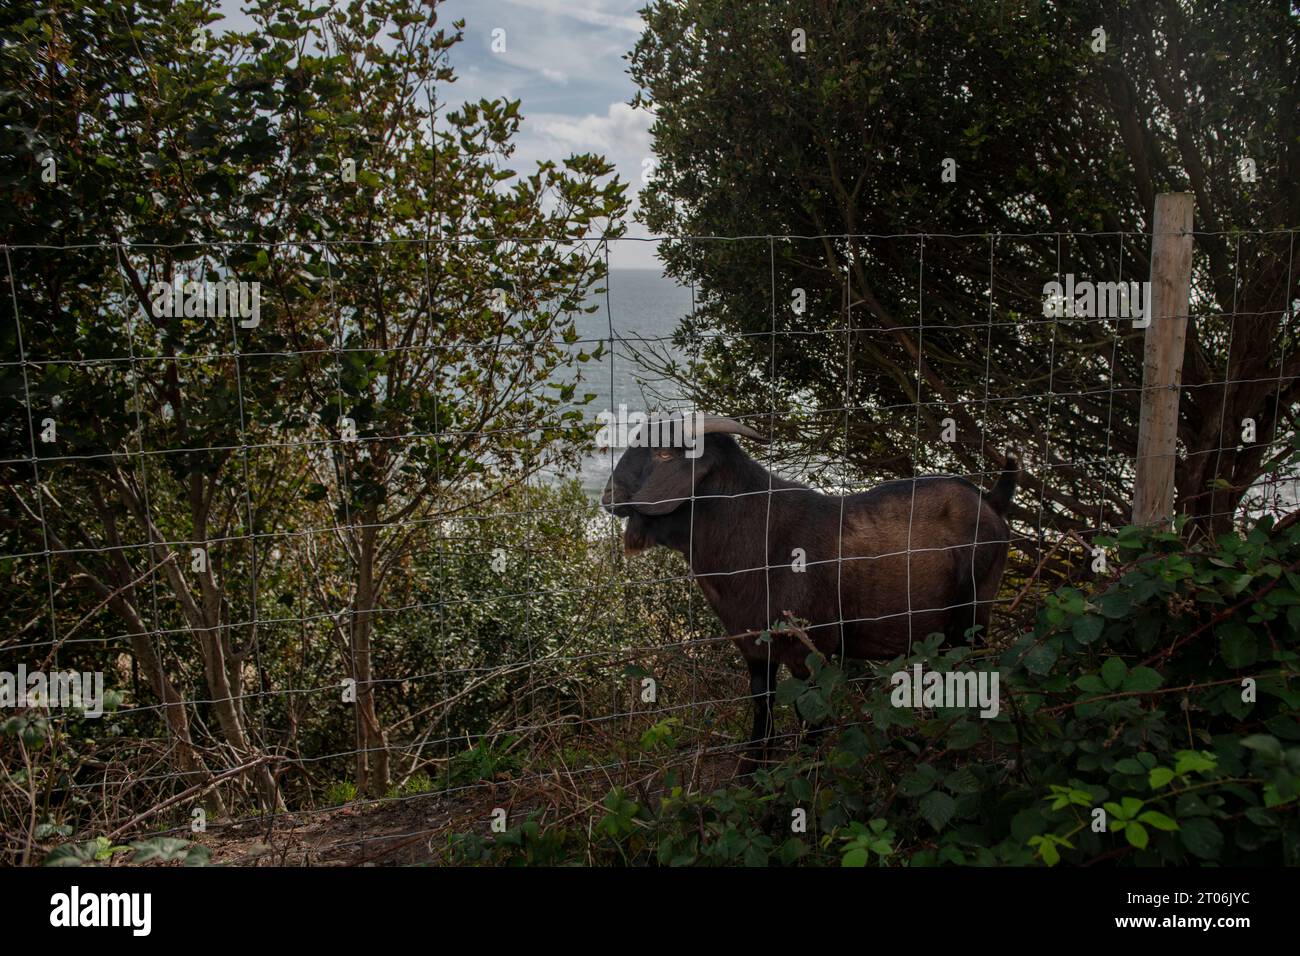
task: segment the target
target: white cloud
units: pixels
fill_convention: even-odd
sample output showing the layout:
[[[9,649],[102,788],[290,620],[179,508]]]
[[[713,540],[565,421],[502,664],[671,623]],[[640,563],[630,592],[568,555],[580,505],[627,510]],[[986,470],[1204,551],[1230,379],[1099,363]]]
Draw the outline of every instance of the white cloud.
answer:
[[[511,5],[542,12],[552,17],[564,17],[576,20],[589,25],[616,28],[638,35],[644,26],[642,20],[636,16],[626,16],[608,13],[592,6],[576,6],[569,0],[507,0]],[[620,2],[617,6],[627,6]]]
[[[557,145],[566,147],[576,152],[600,152],[610,156],[630,156],[647,157],[651,154],[649,128],[654,118],[645,110],[635,110],[625,102],[612,102],[604,116],[589,114],[577,117],[558,114],[535,114],[527,120],[542,135]],[[638,157],[637,164],[639,177],[640,161]]]
[[[636,41],[642,25],[635,13],[640,0],[585,0],[577,6],[564,0],[450,0],[440,8],[444,24],[461,17],[465,20],[464,42],[452,51],[452,64],[461,78],[457,95],[467,99],[506,97],[523,99],[523,113],[554,112],[576,116],[602,109],[610,100],[630,98],[634,90],[624,57]],[[493,31],[504,30],[505,50],[492,51]]]
[[[617,101],[609,104],[604,114],[593,113],[577,116],[555,113],[534,113],[526,117],[516,141],[518,147],[512,167],[524,172],[533,161],[549,158],[558,160],[572,153],[594,152],[602,155],[614,165],[621,180],[628,185],[628,195],[635,209],[636,194],[644,186],[641,179],[644,161],[652,157],[650,127],[655,117],[645,109],[634,109],[625,102]],[[658,268],[654,242],[621,241],[611,245],[611,265],[615,268]],[[640,224],[632,221],[629,214],[628,237],[644,237],[649,234]]]

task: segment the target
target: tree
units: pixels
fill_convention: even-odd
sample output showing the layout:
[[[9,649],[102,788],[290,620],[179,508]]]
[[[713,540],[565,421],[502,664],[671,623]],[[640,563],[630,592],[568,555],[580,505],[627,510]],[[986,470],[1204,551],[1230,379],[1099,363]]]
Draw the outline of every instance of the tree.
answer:
[[[1294,289],[1300,278],[1290,233],[1300,219],[1295,33],[1285,4],[1065,4],[1046,17],[1037,4],[884,2],[861,6],[663,0],[646,8],[647,28],[630,57],[640,105],[654,108],[655,176],[642,195],[645,222],[655,231],[679,238],[660,245],[671,273],[696,285],[702,305],[680,334],[700,354],[698,367],[673,369],[706,406],[768,418],[775,401],[777,433],[876,477],[941,466],[988,477],[1008,445],[1022,447],[1029,469],[1014,516],[1035,526],[1084,529],[1127,523],[1140,397],[1143,334],[1126,323],[1044,316],[1044,285],[1068,272],[1092,282],[1147,279],[1150,219],[1156,192],[1188,189],[1196,194],[1197,254],[1180,426],[1179,509],[1222,530],[1255,480],[1282,462],[1300,393]],[[689,236],[769,236],[774,241],[692,241]],[[1255,420],[1258,441],[1239,441],[1245,418]],[[802,315],[787,305],[798,288],[808,297]],[[958,442],[941,441],[946,417],[957,426]],[[1242,158],[1253,159],[1256,180],[1243,183]]]
[[[610,163],[590,154],[544,163],[524,178],[506,168],[521,121],[518,102],[484,101],[444,113],[430,133],[430,118],[438,114],[432,84],[452,80],[446,56],[460,36],[433,30],[433,20],[404,23],[400,6],[356,5],[347,20],[339,12],[326,18],[327,60],[303,87],[299,135],[311,141],[313,155],[352,159],[360,188],[352,188],[328,160],[315,172],[331,184],[321,201],[322,238],[334,239],[315,262],[317,278],[324,274],[337,324],[330,341],[337,357],[335,375],[313,378],[310,403],[319,425],[300,421],[293,426],[313,429],[307,441],[324,439],[325,454],[313,456],[313,494],[329,501],[352,575],[346,643],[349,671],[358,692],[358,788],[383,796],[389,781],[387,744],[373,693],[372,639],[383,589],[397,564],[429,540],[431,520],[471,501],[480,505],[552,463],[571,462],[592,436],[583,423],[576,378],[554,386],[555,373],[594,356],[565,348],[577,339],[573,319],[589,289],[603,274],[602,245],[584,239],[592,231],[617,237],[626,202]],[[376,50],[371,38],[392,24],[393,50]]]
[[[283,805],[271,763],[285,736],[259,725],[248,708],[271,688],[261,663],[262,620],[276,608],[262,590],[281,547],[306,562],[316,500],[333,508],[323,528],[344,551],[317,594],[332,616],[344,611],[341,674],[357,681],[358,783],[374,794],[387,789],[386,749],[369,660],[373,621],[389,570],[429,535],[449,494],[479,477],[507,486],[586,441],[574,385],[548,395],[541,386],[554,369],[582,358],[565,349],[576,305],[601,272],[596,252],[572,239],[593,230],[617,236],[624,191],[599,157],[576,155],[522,177],[502,166],[521,120],[517,103],[484,101],[431,121],[437,87],[454,79],[446,57],[460,35],[437,28],[436,4],[395,0],[310,9],[292,0],[265,0],[249,11],[259,28],[246,34],[208,35],[212,5],[150,3],[6,8],[0,80],[3,170],[13,200],[0,213],[7,251],[5,349],[26,360],[4,369],[4,527],[11,553],[50,554],[50,575],[67,578],[71,599],[32,631],[55,649],[72,621],[115,614],[165,716],[174,766],[186,785],[213,779],[192,731],[192,717],[212,708],[222,739],[269,809]],[[231,281],[259,285],[258,316],[164,313],[156,287],[210,290]],[[468,351],[476,341],[494,341],[499,351],[486,363]],[[183,681],[197,662],[204,693],[186,693]]]

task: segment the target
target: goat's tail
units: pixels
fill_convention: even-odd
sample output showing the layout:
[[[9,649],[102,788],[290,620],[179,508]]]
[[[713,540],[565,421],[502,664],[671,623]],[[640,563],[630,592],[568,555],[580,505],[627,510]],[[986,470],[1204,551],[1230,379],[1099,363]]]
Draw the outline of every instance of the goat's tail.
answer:
[[[1005,514],[1010,505],[1017,483],[1020,472],[1019,464],[1013,452],[1007,451],[1004,468],[997,482],[984,499],[999,515]]]

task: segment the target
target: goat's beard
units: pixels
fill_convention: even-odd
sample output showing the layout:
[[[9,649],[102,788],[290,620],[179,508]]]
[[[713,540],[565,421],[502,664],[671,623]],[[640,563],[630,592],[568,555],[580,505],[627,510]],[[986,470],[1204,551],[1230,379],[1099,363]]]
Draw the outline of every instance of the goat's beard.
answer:
[[[653,545],[646,524],[646,520],[641,514],[633,512],[627,519],[623,536],[624,549],[625,555],[631,557],[643,552]]]

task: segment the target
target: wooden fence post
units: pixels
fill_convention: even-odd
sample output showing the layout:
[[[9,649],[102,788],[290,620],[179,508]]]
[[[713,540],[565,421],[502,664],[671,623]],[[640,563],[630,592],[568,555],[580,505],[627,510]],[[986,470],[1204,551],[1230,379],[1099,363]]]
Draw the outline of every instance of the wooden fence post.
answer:
[[[1187,322],[1189,317],[1192,250],[1193,195],[1189,193],[1158,194],[1155,201],[1150,268],[1150,294],[1146,304],[1149,323],[1145,329],[1143,378],[1132,520],[1134,525],[1167,527],[1173,518],[1175,489],[1174,481],[1179,399]]]

